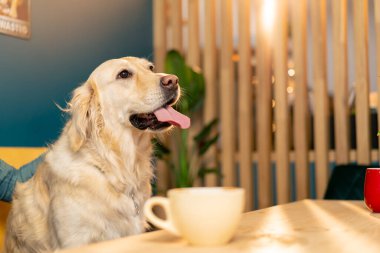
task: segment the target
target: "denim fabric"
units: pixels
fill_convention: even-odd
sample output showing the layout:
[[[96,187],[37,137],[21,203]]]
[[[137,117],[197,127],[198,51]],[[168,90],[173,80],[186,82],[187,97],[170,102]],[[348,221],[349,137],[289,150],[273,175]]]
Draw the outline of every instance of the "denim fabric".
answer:
[[[44,157],[44,154],[43,154],[31,162],[21,167],[17,170],[5,162],[0,159],[0,200],[8,202],[12,201],[12,196],[15,186],[17,182],[24,182],[33,176],[38,165],[40,164]]]

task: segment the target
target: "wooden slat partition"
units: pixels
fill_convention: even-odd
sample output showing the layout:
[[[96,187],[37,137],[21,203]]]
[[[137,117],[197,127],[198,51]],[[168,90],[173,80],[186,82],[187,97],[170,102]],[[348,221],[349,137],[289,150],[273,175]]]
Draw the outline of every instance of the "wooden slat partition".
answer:
[[[199,34],[200,36],[199,29],[199,0],[188,0],[188,46],[187,50],[186,57],[187,64],[197,71],[199,71],[200,67],[200,55]],[[196,135],[202,128],[202,120],[201,113],[200,113],[194,117],[192,121],[192,126],[189,131],[189,145],[193,145],[194,141],[191,137]],[[196,177],[194,181],[194,186],[201,186],[201,180]]]
[[[292,29],[293,49],[293,56],[295,75],[294,79],[295,85],[294,90],[295,94],[294,117],[294,145],[295,153],[296,183],[296,198],[299,200],[307,198],[309,193],[309,161],[308,157],[309,143],[309,123],[310,119],[309,114],[309,106],[307,82],[307,18],[307,0],[292,0],[291,25]]]
[[[276,161],[277,167],[276,171],[277,175],[277,189],[278,203],[280,204],[289,202],[291,194],[290,190],[289,145],[289,110],[287,94],[288,78],[288,27],[287,23],[288,17],[288,1],[279,1],[276,12],[277,19],[275,24],[274,51],[274,64],[275,84],[274,88],[275,100],[275,124],[276,128],[275,141]]]
[[[168,49],[174,49],[178,51],[183,54],[183,29],[182,6],[182,0],[168,0],[169,4],[168,6],[170,10],[168,14],[168,18],[170,21],[170,25],[171,37],[168,42]],[[168,141],[168,143],[171,148],[172,159],[175,165],[178,157],[178,145],[177,141],[180,135],[178,131],[173,131],[173,132]]]
[[[193,67],[198,67],[199,69],[200,63],[200,56],[199,33],[199,0],[189,0],[188,13],[188,43],[187,56],[186,58],[189,65]]]
[[[253,116],[252,103],[253,96],[252,91],[252,75],[251,56],[250,27],[250,1],[243,0],[239,0],[239,44],[238,48],[239,52],[239,67],[238,71],[239,79],[239,99],[238,103],[239,109],[239,138],[240,170],[240,179],[241,185],[246,191],[246,210],[252,210],[253,206],[252,161],[251,155],[253,138],[252,123]]]
[[[158,72],[164,72],[164,67],[167,48],[167,15],[166,17],[167,0],[155,0],[153,3],[153,36],[154,54],[155,70]],[[168,188],[170,184],[170,178],[169,171],[167,170],[165,162],[157,160],[156,169],[157,184],[158,194],[163,194]]]
[[[204,14],[205,24],[204,22],[205,30],[204,34],[205,40],[203,55],[203,69],[205,78],[206,86],[206,95],[204,111],[204,123],[210,122],[216,118],[218,114],[217,105],[217,97],[218,92],[217,87],[217,57],[216,34],[216,0],[208,0],[204,1],[205,15]],[[217,152],[216,147],[211,147],[206,156],[207,164],[211,167],[217,167],[216,156]],[[217,176],[214,174],[208,174],[205,178],[205,186],[217,186]]]
[[[171,35],[172,36],[171,41],[172,49],[175,49],[181,52],[183,51],[183,38],[182,22],[183,24],[182,15],[182,0],[169,0],[170,2],[170,12],[169,19],[170,17]]]
[[[347,0],[337,0],[332,2],[333,34],[333,51],[334,89],[334,102],[335,128],[336,160],[336,164],[345,164],[349,162],[349,152],[350,148],[349,137],[349,113],[348,90],[348,73],[347,44]]]
[[[153,33],[154,57],[156,71],[160,72],[164,72],[164,64],[166,52],[166,30],[167,26],[166,21],[166,0],[155,0],[153,3]]]
[[[330,150],[328,154],[329,162],[334,163],[336,160],[336,153],[334,150]],[[349,155],[350,163],[355,163],[357,154],[356,150],[350,150]],[[370,153],[371,157],[371,160],[377,161],[379,158],[378,150],[377,149],[373,149]],[[311,162],[315,162],[316,158],[316,156],[315,152],[311,150],[311,151],[308,152],[309,160]],[[289,159],[291,163],[295,161],[295,159],[296,155],[294,151],[290,151],[289,154]],[[252,156],[252,162],[257,162],[258,160],[258,153],[253,151]],[[276,152],[272,152],[271,155],[271,161],[274,162],[277,160],[277,156]],[[235,154],[235,160],[239,162],[239,154]]]
[[[368,1],[353,1],[354,25],[354,37],[355,59],[355,90],[356,94],[355,101],[356,131],[357,153],[357,159],[358,163],[366,164],[370,164],[370,129],[369,106],[369,80],[368,57]]]
[[[328,142],[329,138],[329,120],[328,103],[327,78],[326,72],[327,64],[326,58],[327,54],[326,47],[326,24],[327,20],[326,11],[326,0],[321,0],[317,1],[311,1],[311,18],[313,54],[313,72],[314,102],[314,138],[316,158],[315,162],[316,164],[316,171],[317,197],[322,199],[327,185],[328,179],[329,164],[328,163],[328,154],[329,146]]]
[[[256,51],[257,66],[256,64],[258,78],[256,104],[257,102],[257,141],[258,163],[258,188],[259,208],[264,208],[273,204],[272,196],[271,177],[271,165],[270,156],[272,145],[272,106],[271,59],[271,35],[264,27],[262,18],[262,11],[265,1],[261,0],[256,0],[256,16],[258,17],[256,21],[256,29],[257,33],[256,38],[257,42]]]
[[[157,69],[162,69],[165,50],[175,48],[185,55],[188,65],[201,66],[206,82],[206,99],[202,118],[197,119],[204,124],[219,116],[221,140],[208,153],[204,162],[213,167],[219,164],[223,174],[221,180],[214,174],[206,175],[205,186],[216,186],[220,181],[223,186],[241,185],[247,192],[247,210],[254,208],[254,202],[261,208],[274,204],[277,195],[277,203],[286,203],[294,198],[303,199],[313,197],[322,198],[329,178],[329,168],[333,163],[342,164],[354,162],[367,164],[379,160],[379,150],[371,150],[370,141],[375,136],[370,136],[368,40],[368,0],[352,1],[353,15],[348,15],[350,6],[347,0],[196,0],[165,0],[154,0],[154,44]],[[349,96],[349,68],[354,65],[356,135],[357,149],[352,149],[350,141],[351,136]],[[380,63],[380,3],[375,0],[376,58]],[[186,28],[182,23],[182,2],[188,13],[188,43],[182,43],[182,34]],[[353,49],[350,42],[349,18],[353,18]],[[332,41],[332,62],[327,55],[327,43]],[[252,168],[257,165],[257,178],[253,181]],[[330,125],[329,113],[333,114],[334,130]],[[334,133],[335,149],[329,146]],[[327,32],[326,25],[331,23],[331,36]],[[378,93],[380,98],[380,78],[377,77]],[[315,163],[315,180],[310,174]],[[240,178],[236,177],[236,167],[240,167]],[[276,169],[276,178],[271,173],[273,164]],[[353,61],[347,54],[352,50],[354,55]],[[333,94],[328,92],[328,85],[332,85]],[[377,75],[380,76],[380,64],[377,64]],[[328,84],[326,80],[332,76],[333,83]],[[295,179],[291,173],[295,165]],[[273,28],[267,25],[274,20]],[[238,30],[232,31],[236,22]],[[331,97],[333,104],[328,105]]]
[[[222,25],[221,34],[221,47],[220,70],[220,88],[221,100],[220,105],[222,114],[220,115],[221,121],[222,156],[221,158],[223,177],[222,182],[224,186],[232,186],[236,184],[235,161],[234,162],[235,146],[235,128],[234,94],[234,72],[232,58],[233,52],[232,29],[232,0],[221,0],[221,27]]]
[[[374,11],[375,21],[376,41],[376,59],[377,63],[376,76],[377,91],[378,101],[377,110],[377,114],[380,115],[380,66],[380,1],[374,1]],[[379,116],[377,117],[378,121],[378,126],[380,126],[380,118]],[[380,144],[379,146],[378,152],[380,156]],[[380,137],[378,137],[379,142],[380,141]]]

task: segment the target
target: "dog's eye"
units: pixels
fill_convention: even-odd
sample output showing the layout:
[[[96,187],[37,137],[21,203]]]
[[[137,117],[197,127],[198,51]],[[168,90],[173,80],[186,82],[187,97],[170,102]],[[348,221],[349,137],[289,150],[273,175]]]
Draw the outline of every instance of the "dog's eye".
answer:
[[[153,73],[154,70],[154,66],[152,65],[150,65],[149,68]]]
[[[128,78],[132,76],[132,73],[127,70],[123,70],[118,74],[117,79],[124,79]]]

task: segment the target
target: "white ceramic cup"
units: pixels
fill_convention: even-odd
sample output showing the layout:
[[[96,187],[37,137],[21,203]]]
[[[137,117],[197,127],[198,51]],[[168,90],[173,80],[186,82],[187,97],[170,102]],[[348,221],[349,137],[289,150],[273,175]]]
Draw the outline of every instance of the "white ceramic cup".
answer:
[[[153,197],[147,201],[144,207],[144,213],[148,221],[159,228],[165,229],[175,235],[181,236],[192,245],[203,246],[214,246],[228,243],[234,234],[240,221],[244,206],[244,189],[232,187],[196,187],[192,188],[181,188],[173,189],[168,191],[168,198],[162,197]],[[154,206],[162,206],[165,212],[167,218],[164,220],[156,216],[152,210]]]

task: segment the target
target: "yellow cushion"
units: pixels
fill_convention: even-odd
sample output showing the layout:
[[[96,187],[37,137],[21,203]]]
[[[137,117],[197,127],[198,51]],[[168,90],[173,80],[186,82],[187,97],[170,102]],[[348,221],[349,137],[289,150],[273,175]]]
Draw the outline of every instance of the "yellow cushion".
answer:
[[[9,164],[16,168],[18,168],[24,165],[33,160],[46,151],[46,148],[39,147],[37,148],[5,147],[0,147],[0,158]],[[6,221],[11,205],[9,203],[1,202],[0,200],[0,252],[3,246],[4,235],[5,231]]]
[[[28,146],[27,148],[21,147],[0,147],[0,159],[4,160],[6,162],[16,168],[18,168],[33,160],[46,151],[46,148],[42,147],[29,148]]]

